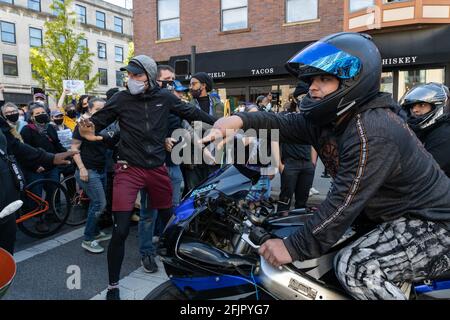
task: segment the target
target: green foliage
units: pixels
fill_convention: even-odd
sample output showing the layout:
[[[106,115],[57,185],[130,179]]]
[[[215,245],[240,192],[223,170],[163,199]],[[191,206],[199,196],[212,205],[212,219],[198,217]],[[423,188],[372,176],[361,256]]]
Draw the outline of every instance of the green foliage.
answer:
[[[84,33],[79,33],[75,32],[76,24],[76,14],[71,11],[73,0],[67,0],[63,2],[58,0],[54,0],[50,7],[55,13],[55,18],[45,23],[44,28],[46,29],[42,47],[35,48],[31,48],[30,53],[30,60],[33,72],[33,78],[37,80],[43,88],[51,89],[56,99],[60,96],[63,90],[63,80],[85,80],[85,86],[86,92],[90,92],[95,88],[98,83],[98,73],[92,78],[88,80],[92,68],[93,62],[91,58],[94,54],[90,52],[88,48],[80,45],[80,43],[85,37]]]

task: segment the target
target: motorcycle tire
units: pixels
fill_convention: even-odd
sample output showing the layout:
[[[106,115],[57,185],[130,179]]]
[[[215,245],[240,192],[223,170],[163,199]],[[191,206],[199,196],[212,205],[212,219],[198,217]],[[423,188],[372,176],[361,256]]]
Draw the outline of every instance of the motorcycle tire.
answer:
[[[154,289],[146,296],[144,300],[187,300],[187,298],[175,285],[171,284],[173,283],[169,280],[160,285]]]

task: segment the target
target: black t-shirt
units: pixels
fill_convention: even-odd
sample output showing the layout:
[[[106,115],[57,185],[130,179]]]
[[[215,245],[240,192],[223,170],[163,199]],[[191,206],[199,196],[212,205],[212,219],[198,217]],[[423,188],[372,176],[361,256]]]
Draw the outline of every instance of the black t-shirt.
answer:
[[[197,98],[197,100],[202,111],[203,111],[209,114],[210,112],[210,101],[209,96],[204,96],[206,97],[201,97]]]
[[[83,163],[86,169],[97,170],[103,170],[106,165],[106,154],[107,148],[105,144],[101,141],[97,141],[93,142],[82,138],[78,130],[78,124],[74,130],[73,135],[73,139],[77,140],[82,141],[80,148],[80,155]]]

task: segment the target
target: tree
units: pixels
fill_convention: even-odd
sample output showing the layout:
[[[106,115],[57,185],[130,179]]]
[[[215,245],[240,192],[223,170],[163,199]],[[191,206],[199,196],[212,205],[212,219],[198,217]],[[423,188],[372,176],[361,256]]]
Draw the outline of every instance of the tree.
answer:
[[[75,33],[76,21],[76,16],[71,9],[73,0],[59,1],[61,0],[54,0],[50,7],[56,15],[54,19],[48,21],[44,24],[45,34],[42,47],[32,48],[30,51],[30,60],[33,72],[33,78],[37,80],[43,88],[51,89],[57,100],[63,90],[63,80],[67,80],[76,79],[85,81],[85,88],[86,92],[92,91],[97,86],[99,74],[97,73],[93,78],[89,79],[93,63],[91,58],[94,54],[90,52],[87,46],[80,45],[85,38],[84,33]]]

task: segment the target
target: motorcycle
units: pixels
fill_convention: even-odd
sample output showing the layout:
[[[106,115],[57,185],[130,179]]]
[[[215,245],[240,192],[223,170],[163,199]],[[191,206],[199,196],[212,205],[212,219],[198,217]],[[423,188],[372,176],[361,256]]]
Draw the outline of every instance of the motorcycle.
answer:
[[[259,171],[243,165],[230,164],[223,167],[186,195],[167,225],[161,238],[158,251],[169,279],[151,292],[145,299],[151,300],[234,299],[329,300],[345,300],[353,298],[340,286],[333,269],[333,260],[337,252],[367,232],[356,227],[349,229],[343,237],[325,254],[319,258],[285,265],[276,269],[258,255],[258,247],[269,238],[283,238],[305,225],[306,221],[315,213],[308,209],[298,209],[280,214],[276,212],[272,203],[266,201],[250,202],[247,197],[252,186],[256,184],[260,177]],[[450,280],[433,280],[420,283],[404,283],[399,285],[407,297],[429,299],[450,298]]]

